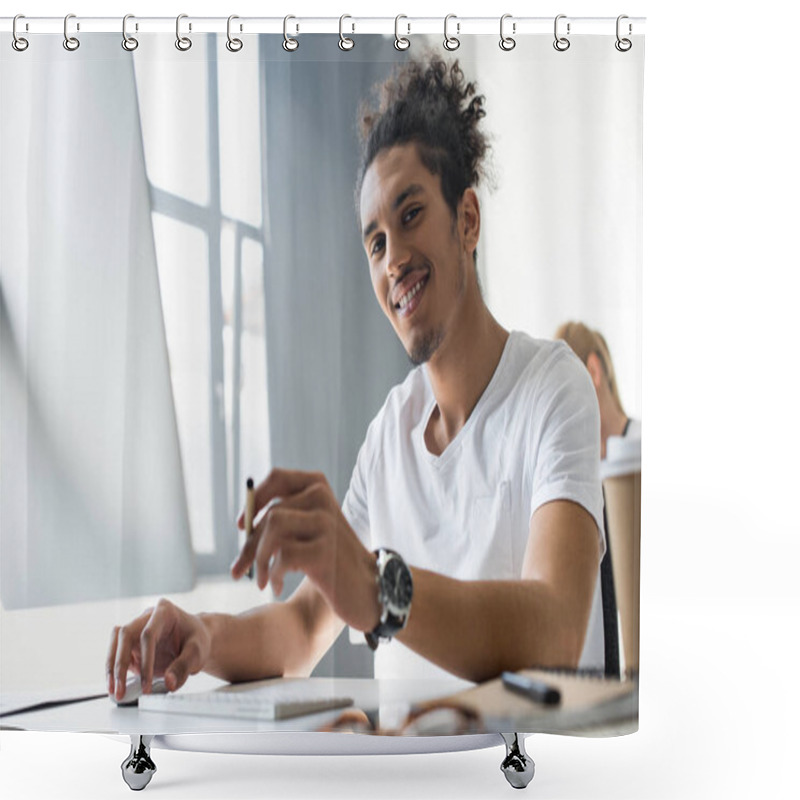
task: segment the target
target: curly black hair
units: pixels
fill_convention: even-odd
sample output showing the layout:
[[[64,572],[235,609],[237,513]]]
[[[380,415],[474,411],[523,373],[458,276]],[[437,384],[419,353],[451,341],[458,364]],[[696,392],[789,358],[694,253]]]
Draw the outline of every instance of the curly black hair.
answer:
[[[486,135],[479,128],[478,123],[486,115],[484,95],[476,95],[476,84],[466,80],[457,60],[449,64],[436,54],[431,53],[422,61],[409,61],[378,87],[379,101],[376,108],[363,103],[360,110],[361,158],[355,194],[357,209],[365,174],[374,159],[382,150],[411,142],[416,144],[420,160],[432,174],[439,175],[444,198],[455,218],[459,201],[467,188],[478,185],[484,172],[483,161],[489,147]]]

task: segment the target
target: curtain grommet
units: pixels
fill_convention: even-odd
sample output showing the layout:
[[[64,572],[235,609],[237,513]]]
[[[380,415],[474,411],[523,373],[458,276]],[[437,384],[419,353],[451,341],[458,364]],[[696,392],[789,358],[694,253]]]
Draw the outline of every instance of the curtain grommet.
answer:
[[[64,35],[63,48],[69,51],[73,52],[79,48],[80,42],[77,38],[68,34],[68,23],[69,19],[76,18],[76,14],[67,14],[64,19]],[[80,30],[78,23],[77,25],[77,30]]]
[[[399,21],[402,19],[407,19],[406,15],[402,14],[395,17],[395,37],[394,46],[397,51],[406,51],[410,46],[410,39],[399,36]],[[410,24],[407,22],[407,34],[410,34]]]
[[[339,18],[339,40],[338,45],[341,50],[347,52],[353,49],[355,43],[353,39],[345,36],[343,30],[344,19],[352,19],[351,15],[345,14]],[[356,31],[354,23],[352,25],[352,32]]]
[[[620,36],[621,20],[630,18],[626,15],[620,15],[616,21],[616,37],[615,48],[620,52],[628,52],[632,47],[632,41],[628,38],[624,38]],[[628,35],[631,35],[632,31],[632,26],[629,22],[628,29]]]
[[[180,23],[181,19],[188,18],[188,14],[179,14],[176,20],[176,40],[175,45],[177,49],[183,52],[189,50],[192,46],[192,40],[188,37],[180,35]],[[188,28],[191,32],[191,23]]]
[[[448,33],[448,25],[450,19],[457,19],[456,14],[449,14],[445,16],[444,25],[444,40],[443,44],[444,48],[451,52],[457,50],[460,46],[460,41],[457,36],[451,37]],[[460,24],[457,20],[456,25],[456,33],[460,34]]]
[[[297,18],[291,15],[287,15],[284,19],[283,28],[283,34],[284,40],[282,44],[283,49],[288,52],[293,52],[299,48],[299,41],[297,38],[289,36],[288,31],[288,24],[289,20],[293,20]],[[296,26],[296,30],[299,31],[299,26]]]
[[[12,30],[12,46],[15,51],[19,52],[23,52],[29,47],[29,41],[25,38],[20,36],[17,32],[17,21],[26,17],[20,14],[13,17]]]
[[[553,45],[556,50],[560,52],[564,52],[569,49],[571,43],[567,37],[570,33],[570,23],[567,21],[566,30],[566,36],[560,36],[558,30],[559,24],[559,20],[568,18],[565,14],[560,14],[555,17],[554,26],[554,40]]]
[[[138,40],[134,37],[129,35],[127,32],[127,21],[134,18],[133,14],[128,14],[123,17],[122,28],[122,40],[121,44],[122,48],[129,52],[131,52],[137,49],[139,44]]]
[[[512,14],[505,14],[501,16],[500,25],[500,39],[499,46],[501,50],[508,52],[514,49],[516,45],[516,41],[513,37],[504,35],[504,24],[506,19],[512,18]],[[512,33],[516,34],[516,23],[512,23]]]
[[[232,37],[231,32],[231,24],[234,19],[239,19],[238,15],[232,15],[228,17],[227,24],[227,36],[226,47],[229,52],[235,53],[241,51],[243,47],[243,43],[241,39]]]

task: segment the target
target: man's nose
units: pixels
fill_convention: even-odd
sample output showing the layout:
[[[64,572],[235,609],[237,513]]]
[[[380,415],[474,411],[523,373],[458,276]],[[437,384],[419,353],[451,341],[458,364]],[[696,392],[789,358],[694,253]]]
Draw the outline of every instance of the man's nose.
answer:
[[[396,238],[392,240],[387,239],[386,245],[387,251],[386,267],[387,273],[391,276],[395,276],[404,270],[410,259],[410,250],[400,239]]]

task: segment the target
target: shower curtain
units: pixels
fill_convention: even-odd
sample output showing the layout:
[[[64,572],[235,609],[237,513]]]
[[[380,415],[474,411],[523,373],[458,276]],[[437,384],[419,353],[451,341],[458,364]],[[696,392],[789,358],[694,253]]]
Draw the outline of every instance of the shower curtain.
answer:
[[[165,594],[189,610],[240,610],[286,600],[303,576],[290,572],[281,593],[230,580],[229,567],[244,541],[235,521],[245,502],[245,478],[263,479],[273,467],[322,472],[339,504],[345,500],[362,443],[392,388],[406,380],[412,365],[375,297],[359,219],[357,119],[361,105],[396,68],[432,53],[459,67],[483,97],[488,148],[485,177],[477,192],[481,212],[476,267],[485,304],[503,327],[542,340],[565,338],[594,379],[610,381],[627,424],[604,453],[608,478],[639,473],[641,426],[641,193],[643,36],[624,46],[611,35],[521,36],[499,48],[497,35],[464,36],[444,49],[441,36],[413,36],[411,48],[398,50],[391,35],[358,34],[351,49],[329,34],[300,34],[294,51],[281,34],[242,35],[239,47],[225,34],[185,33],[188,47],[170,33],[140,34],[136,49],[122,48],[120,34],[86,33],[72,50],[59,35],[33,37],[26,51],[4,47],[2,54],[0,309],[0,584],[3,690],[80,685],[101,667],[110,631]],[[597,576],[580,666],[636,672],[637,656],[607,634],[618,626],[613,575]],[[317,676],[370,677],[380,671],[360,632],[346,630],[314,669]],[[86,644],[58,676],[44,667],[47,647],[68,647],[79,629]],[[561,326],[579,322],[595,344],[583,355]],[[409,649],[407,667],[429,673]],[[627,568],[638,577],[638,550]],[[639,515],[627,498],[622,511]]]

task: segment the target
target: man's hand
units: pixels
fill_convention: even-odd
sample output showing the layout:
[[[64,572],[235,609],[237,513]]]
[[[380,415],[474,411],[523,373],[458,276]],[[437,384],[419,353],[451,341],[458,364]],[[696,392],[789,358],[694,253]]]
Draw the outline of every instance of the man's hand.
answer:
[[[117,626],[113,629],[106,662],[107,685],[109,694],[121,700],[125,691],[127,674],[129,667],[141,675],[143,692],[150,693],[153,677],[164,676],[167,689],[172,692],[181,687],[189,676],[201,670],[209,658],[211,647],[211,635],[200,617],[185,612],[162,597],[154,608],[148,609],[127,625]]]
[[[255,514],[270,505],[231,568],[231,574],[238,580],[254,563],[259,588],[264,589],[269,581],[276,595],[282,591],[284,574],[290,571],[302,571],[321,592],[332,609],[343,621],[361,631],[370,631],[378,624],[380,613],[376,581],[375,557],[363,545],[345,518],[327,481],[322,474],[275,469],[255,490]],[[244,528],[244,514],[238,520],[239,527]]]

